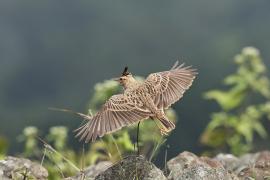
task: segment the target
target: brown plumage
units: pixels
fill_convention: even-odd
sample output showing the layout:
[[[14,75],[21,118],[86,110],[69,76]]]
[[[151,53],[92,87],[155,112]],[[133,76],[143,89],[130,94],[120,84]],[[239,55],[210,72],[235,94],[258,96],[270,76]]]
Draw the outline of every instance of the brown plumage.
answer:
[[[80,140],[85,140],[85,142],[94,141],[97,137],[101,137],[107,134],[118,130],[125,126],[130,125],[147,118],[155,119],[159,120],[161,127],[159,127],[162,134],[166,134],[176,127],[165,115],[164,110],[168,108],[182,97],[185,91],[191,86],[196,74],[196,70],[191,68],[190,66],[184,67],[184,64],[178,65],[178,60],[173,67],[168,71],[159,72],[150,74],[143,83],[136,81],[126,67],[121,77],[116,80],[124,87],[124,92],[121,94],[113,95],[94,116],[79,115],[85,118],[88,122],[75,130],[77,133],[76,137],[80,137]]]

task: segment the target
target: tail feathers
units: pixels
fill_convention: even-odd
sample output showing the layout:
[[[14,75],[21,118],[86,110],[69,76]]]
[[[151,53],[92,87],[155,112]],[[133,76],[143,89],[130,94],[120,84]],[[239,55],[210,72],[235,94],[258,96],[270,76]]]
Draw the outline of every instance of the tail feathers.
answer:
[[[174,129],[175,129],[175,124],[169,120],[165,118],[161,118],[159,119],[162,125],[165,129],[163,130],[167,130],[165,131],[169,132]]]

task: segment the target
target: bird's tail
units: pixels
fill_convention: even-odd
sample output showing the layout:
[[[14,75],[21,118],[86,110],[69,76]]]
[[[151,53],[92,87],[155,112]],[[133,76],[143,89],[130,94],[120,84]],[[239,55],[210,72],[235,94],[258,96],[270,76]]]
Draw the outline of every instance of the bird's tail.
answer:
[[[158,118],[158,119],[160,122],[162,126],[162,130],[161,128],[162,133],[166,133],[165,134],[169,132],[174,129],[175,129],[175,124],[169,120],[165,117],[161,117],[163,118]]]

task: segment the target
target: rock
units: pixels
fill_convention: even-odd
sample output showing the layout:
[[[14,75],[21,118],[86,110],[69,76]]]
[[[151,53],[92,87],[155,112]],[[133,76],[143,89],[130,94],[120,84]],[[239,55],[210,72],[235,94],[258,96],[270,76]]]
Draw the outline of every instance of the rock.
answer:
[[[270,152],[268,151],[262,151],[264,152],[252,153],[246,154],[237,158],[230,154],[221,154],[217,155],[214,159],[218,160],[228,171],[232,171],[238,178],[242,180],[251,179],[259,179],[266,180],[267,178],[270,179]]]
[[[246,154],[238,158],[230,154],[220,154],[213,158],[203,157],[199,157],[192,153],[186,152],[181,153],[176,157],[167,162],[167,166],[169,171],[169,175],[167,179],[161,170],[157,168],[154,164],[148,161],[142,156],[129,156],[123,159],[119,162],[113,165],[111,162],[105,161],[89,167],[82,172],[73,177],[66,178],[66,180],[82,180],[80,179],[89,180],[111,180],[109,179],[118,180],[138,179],[143,180],[208,180],[265,180],[270,179],[270,151],[263,151],[252,154]],[[0,180],[21,179],[34,179],[43,180],[48,178],[48,171],[40,165],[27,159],[8,156],[5,160],[0,160]]]
[[[264,151],[259,153],[253,154],[253,155],[249,165],[248,165],[238,173],[238,177],[243,180],[248,178],[252,179],[265,180],[270,179],[270,151]]]
[[[251,154],[253,153],[250,153],[240,156],[238,161],[234,170],[235,173],[238,174],[243,170],[247,168],[256,163],[256,162],[257,157],[258,159],[259,153]]]
[[[230,174],[223,166],[219,161],[205,157],[198,157],[194,154],[189,152],[184,152],[182,153],[181,153],[176,157],[172,159],[167,163],[170,174],[169,173],[168,179],[175,180],[227,180],[236,179],[236,177]]]
[[[1,160],[0,161],[0,179],[2,180],[15,179],[25,179],[23,178],[30,179],[38,179],[40,180],[47,179],[48,175],[48,173],[46,169],[44,168],[39,164],[23,158],[18,158],[9,156],[5,158],[7,159]]]
[[[109,179],[116,180],[126,180],[130,179],[149,180],[166,180],[166,178],[163,174],[161,170],[157,168],[154,164],[148,161],[142,156],[128,156],[119,162],[100,174],[94,179],[99,180],[111,180]]]
[[[81,173],[80,173],[77,175],[73,177],[66,178],[66,180],[82,180],[80,179],[89,180],[94,180],[97,175],[101,173],[107,169],[112,166],[112,163],[108,161],[102,161],[95,165],[92,165],[87,168]]]
[[[248,167],[253,164],[255,164],[257,157],[258,159],[259,153],[254,154],[248,153],[250,154],[246,154],[238,158],[231,154],[218,154],[214,159],[220,162],[224,167],[226,169],[229,171],[233,171],[235,174],[239,174],[242,170],[247,168]]]
[[[215,158],[214,156],[214,160],[216,160],[220,162],[223,166],[223,167],[229,171],[234,171],[238,166],[239,162],[239,158],[238,158],[231,154],[218,154]]]
[[[270,167],[270,151],[264,151],[259,153],[258,152],[257,160],[256,158],[255,166],[258,168],[266,168]]]

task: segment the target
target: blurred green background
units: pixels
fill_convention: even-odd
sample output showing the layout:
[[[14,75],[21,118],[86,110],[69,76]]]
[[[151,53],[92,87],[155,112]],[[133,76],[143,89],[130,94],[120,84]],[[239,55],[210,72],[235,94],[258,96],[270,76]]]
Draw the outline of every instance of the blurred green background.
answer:
[[[168,159],[185,150],[200,153],[206,149],[198,143],[200,136],[210,119],[210,113],[220,110],[216,102],[207,101],[202,98],[203,93],[211,89],[222,88],[221,81],[229,74],[237,70],[232,58],[246,46],[254,46],[260,50],[266,66],[270,68],[270,45],[269,41],[270,23],[270,1],[235,0],[217,1],[212,0],[196,1],[192,0],[150,1],[41,1],[28,0],[24,1],[2,0],[0,4],[0,126],[0,136],[6,138],[9,142],[9,153],[21,152],[22,146],[16,139],[26,126],[37,126],[41,131],[41,135],[47,135],[49,127],[59,125],[67,126],[71,130],[76,128],[80,123],[80,118],[64,114],[49,111],[47,107],[62,107],[69,108],[82,112],[87,112],[87,107],[96,83],[119,75],[127,64],[134,75],[146,76],[152,72],[166,70],[171,67],[177,59],[198,69],[199,74],[193,85],[181,101],[173,106],[177,113],[178,119],[177,129],[168,137],[167,144],[171,145],[168,151]],[[70,131],[69,140],[76,148],[78,143]],[[160,157],[164,157],[164,153],[160,153]]]

